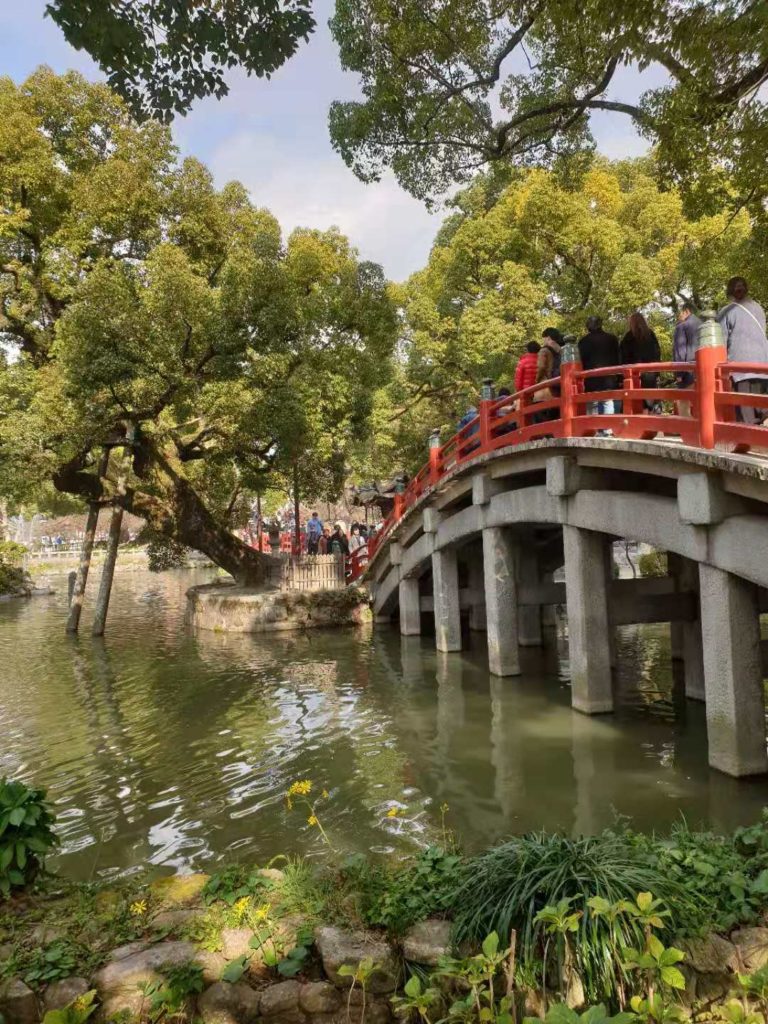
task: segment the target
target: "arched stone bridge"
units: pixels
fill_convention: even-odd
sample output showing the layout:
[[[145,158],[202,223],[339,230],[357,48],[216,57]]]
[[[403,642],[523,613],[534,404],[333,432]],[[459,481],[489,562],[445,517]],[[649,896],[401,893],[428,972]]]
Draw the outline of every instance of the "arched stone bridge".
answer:
[[[372,591],[377,622],[397,617],[403,635],[419,634],[427,616],[433,616],[437,649],[448,652],[462,649],[462,616],[467,615],[469,628],[487,631],[489,670],[498,677],[519,674],[519,647],[542,643],[542,612],[556,603],[567,606],[573,708],[588,715],[612,711],[612,629],[618,625],[642,622],[672,622],[673,645],[684,659],[687,698],[706,701],[710,765],[732,776],[767,772],[764,682],[766,651],[760,639],[760,611],[768,609],[768,463],[756,450],[768,429],[735,425],[732,410],[745,398],[729,390],[722,349],[709,349],[697,362],[697,385],[691,392],[659,391],[659,401],[692,400],[693,417],[682,417],[672,405],[663,416],[643,413],[642,398],[658,393],[632,385],[637,368],[616,368],[625,380],[612,394],[625,403],[622,414],[590,417],[579,366],[563,366],[562,397],[543,404],[559,410],[556,422],[528,422],[527,393],[522,393],[522,411],[510,412],[508,399],[481,402],[478,420],[443,447],[433,444],[430,463],[411,483],[377,541],[371,544],[364,576]],[[611,542],[619,538],[644,542],[669,553],[667,578],[614,579]],[[750,403],[768,409],[768,399],[750,396]],[[565,583],[554,582],[553,573],[564,565]],[[616,436],[594,436],[608,426]]]

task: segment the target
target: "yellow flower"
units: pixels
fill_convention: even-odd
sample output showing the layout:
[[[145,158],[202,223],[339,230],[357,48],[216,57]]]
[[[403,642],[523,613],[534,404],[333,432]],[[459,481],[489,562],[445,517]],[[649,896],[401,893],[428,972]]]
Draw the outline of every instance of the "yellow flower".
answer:
[[[317,826],[319,823],[318,819],[313,813],[307,819],[309,826]]]
[[[249,905],[250,901],[250,897],[246,896],[241,898],[237,900],[234,906],[234,909],[237,914],[241,916],[245,913]]]
[[[323,789],[321,795],[323,799],[328,799],[330,794],[329,793],[327,789]]]
[[[265,921],[268,917],[271,908],[269,903],[265,903],[256,909],[254,913],[254,916],[257,921]]]
[[[130,906],[130,913],[135,916],[141,916],[145,914],[147,909],[147,905],[145,900],[134,901]]]
[[[288,791],[288,797],[297,796],[306,796],[312,791],[312,781],[304,779],[306,780],[299,780],[291,784]]]
[[[399,808],[393,805],[386,813],[387,818],[394,818],[398,816],[400,812]]]

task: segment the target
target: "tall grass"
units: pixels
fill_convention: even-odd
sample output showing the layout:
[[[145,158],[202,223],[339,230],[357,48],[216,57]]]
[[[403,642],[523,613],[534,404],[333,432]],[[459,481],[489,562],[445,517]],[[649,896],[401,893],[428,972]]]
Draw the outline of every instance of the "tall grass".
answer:
[[[531,966],[542,957],[544,927],[533,920],[541,909],[566,897],[572,898],[571,910],[582,912],[578,933],[571,938],[573,959],[589,1000],[599,1001],[614,996],[620,979],[619,953],[623,945],[642,944],[642,936],[633,921],[620,919],[614,923],[590,915],[586,902],[593,896],[601,896],[612,903],[622,899],[633,900],[639,892],[651,891],[671,908],[682,908],[691,900],[680,883],[664,876],[626,837],[608,831],[598,836],[572,838],[557,834],[533,833],[521,836],[492,849],[472,860],[469,877],[455,892],[453,905],[457,939],[481,941],[491,930],[506,938],[515,928],[521,963]]]

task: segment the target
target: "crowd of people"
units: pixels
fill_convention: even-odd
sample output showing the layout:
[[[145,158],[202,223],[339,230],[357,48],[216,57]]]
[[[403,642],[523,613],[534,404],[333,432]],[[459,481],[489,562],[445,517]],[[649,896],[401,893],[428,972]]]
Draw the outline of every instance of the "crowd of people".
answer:
[[[661,362],[661,350],[658,338],[644,316],[638,311],[629,316],[626,333],[621,338],[605,329],[599,316],[590,316],[586,322],[586,332],[577,342],[582,370],[597,370],[611,367]],[[750,297],[748,285],[744,277],[732,277],[726,285],[727,303],[717,312],[716,319],[720,325],[729,362],[768,363],[768,339],[766,335],[766,315],[760,304]],[[541,343],[531,340],[517,363],[514,382],[515,392],[537,385],[541,386],[534,396],[535,402],[558,397],[559,389],[556,384],[546,388],[547,381],[559,378],[562,349],[567,340],[557,328],[547,327],[543,332]],[[692,304],[686,303],[679,311],[674,335],[672,359],[673,363],[693,363],[698,346],[701,321]],[[615,390],[622,382],[614,374],[587,376],[584,390],[595,398],[587,404],[587,414],[613,414],[621,411],[619,403],[612,399],[599,398],[601,393]],[[745,372],[733,374],[734,389],[741,393],[768,394],[768,374]],[[762,423],[767,411],[750,407],[737,407],[740,421],[753,425]],[[694,372],[675,372],[675,386],[681,389],[693,388]],[[660,375],[656,372],[641,373],[641,387],[651,389],[658,387]],[[459,422],[459,429],[471,423],[478,414],[473,406]],[[534,415],[541,421],[558,416],[557,410],[548,410]],[[660,411],[660,402],[645,400],[644,405],[648,412]],[[680,415],[690,415],[690,403],[678,402]],[[510,396],[510,389],[500,388],[499,397]]]
[[[311,555],[337,554],[351,555],[359,548],[368,543],[369,529],[365,523],[352,522],[347,533],[347,524],[342,520],[336,521],[332,526],[324,525],[317,512],[313,512],[305,526],[306,544],[307,553]]]

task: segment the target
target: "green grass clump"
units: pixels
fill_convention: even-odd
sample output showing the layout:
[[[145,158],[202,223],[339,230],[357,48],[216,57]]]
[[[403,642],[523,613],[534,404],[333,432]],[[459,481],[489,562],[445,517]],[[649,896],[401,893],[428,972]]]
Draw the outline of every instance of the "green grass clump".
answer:
[[[650,892],[663,899],[672,910],[686,908],[691,897],[679,882],[667,876],[626,835],[607,831],[598,836],[572,838],[561,834],[531,833],[511,840],[471,860],[467,879],[454,892],[452,902],[457,940],[480,941],[493,931],[507,938],[515,928],[521,962],[532,965],[541,960],[545,944],[544,925],[535,918],[542,909],[569,899],[571,912],[579,914],[579,929],[572,937],[575,965],[589,998],[599,1000],[613,995],[616,987],[616,966],[620,945],[638,945],[643,937],[634,921],[624,919],[613,926],[588,912],[588,900],[598,895],[612,904],[622,900],[632,901],[638,892]]]

